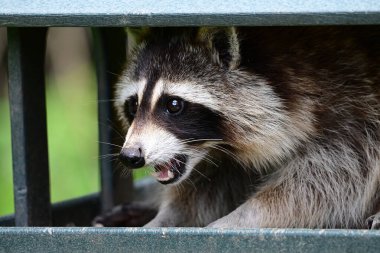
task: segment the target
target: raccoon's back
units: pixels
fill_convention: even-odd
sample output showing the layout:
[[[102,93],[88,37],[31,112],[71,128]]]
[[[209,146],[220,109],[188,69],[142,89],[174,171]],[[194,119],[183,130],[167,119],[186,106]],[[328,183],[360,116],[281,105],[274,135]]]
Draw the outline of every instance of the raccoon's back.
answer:
[[[372,26],[363,27],[359,26],[356,27],[287,27],[239,28],[241,44],[241,68],[264,77],[273,88],[277,95],[282,98],[289,112],[302,108],[301,104],[310,101],[310,113],[314,115],[317,128],[324,132],[343,132],[347,134],[351,131],[356,131],[361,128],[371,127],[378,131],[378,126],[380,111],[380,27]]]
[[[297,70],[297,74],[302,75],[307,75],[322,76],[328,74],[351,74],[356,73],[379,79],[380,75],[377,64],[380,64],[380,26],[355,26],[353,27],[269,27],[247,28],[239,28],[238,30],[241,43],[240,47],[242,59],[241,60],[241,66],[252,69],[258,72],[270,73],[266,71],[273,71],[277,68],[280,72],[282,68]],[[314,72],[317,68],[321,72]]]

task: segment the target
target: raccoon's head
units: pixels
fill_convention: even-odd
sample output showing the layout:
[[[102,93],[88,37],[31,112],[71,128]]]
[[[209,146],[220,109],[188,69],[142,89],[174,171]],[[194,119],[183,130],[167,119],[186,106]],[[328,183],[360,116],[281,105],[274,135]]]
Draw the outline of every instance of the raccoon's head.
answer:
[[[200,161],[209,159],[208,154],[212,149],[232,153],[228,148],[236,149],[240,160],[261,163],[263,151],[267,157],[269,152],[276,154],[277,150],[269,150],[268,145],[275,147],[267,137],[272,136],[274,141],[279,141],[280,137],[276,129],[281,127],[283,120],[280,111],[281,104],[259,77],[245,74],[239,70],[240,55],[238,38],[234,28],[203,28],[167,29],[155,29],[151,31],[152,37],[147,39],[135,48],[117,88],[116,106],[122,121],[129,127],[120,156],[121,161],[131,168],[138,168],[148,165],[154,167],[154,175],[158,181],[164,184],[179,182],[186,178]],[[249,155],[257,151],[258,157]]]
[[[213,86],[223,85],[226,71],[235,67],[239,60],[239,49],[236,35],[234,29],[191,29],[166,28],[150,30],[151,38],[146,39],[135,48],[127,64],[127,68],[118,84],[116,105],[119,114],[128,129],[124,145],[120,154],[120,160],[130,168],[138,168],[148,165],[154,167],[154,175],[158,181],[164,184],[179,182],[189,174],[196,164],[206,158],[207,154],[212,146],[223,143],[225,132],[225,119],[220,113],[220,106],[223,102],[219,96],[220,91],[214,92]]]

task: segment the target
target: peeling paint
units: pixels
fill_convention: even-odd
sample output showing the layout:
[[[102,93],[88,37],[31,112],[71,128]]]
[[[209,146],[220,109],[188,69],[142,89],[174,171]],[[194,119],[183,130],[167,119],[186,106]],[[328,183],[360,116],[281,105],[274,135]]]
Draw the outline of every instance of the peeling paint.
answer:
[[[43,230],[43,233],[48,233],[46,234],[52,235],[53,233],[53,229],[50,227],[46,228]]]

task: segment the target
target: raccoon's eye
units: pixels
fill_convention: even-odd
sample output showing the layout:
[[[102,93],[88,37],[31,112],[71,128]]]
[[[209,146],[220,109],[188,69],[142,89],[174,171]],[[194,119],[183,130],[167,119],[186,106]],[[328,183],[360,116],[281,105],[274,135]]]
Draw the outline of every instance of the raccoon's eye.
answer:
[[[182,99],[178,98],[171,98],[169,99],[168,100],[166,106],[168,112],[172,114],[178,114],[182,112],[184,107],[185,103]]]
[[[128,115],[125,115],[129,118],[130,117],[134,117],[137,111],[138,105],[137,98],[135,97],[130,97],[125,103],[125,113]]]

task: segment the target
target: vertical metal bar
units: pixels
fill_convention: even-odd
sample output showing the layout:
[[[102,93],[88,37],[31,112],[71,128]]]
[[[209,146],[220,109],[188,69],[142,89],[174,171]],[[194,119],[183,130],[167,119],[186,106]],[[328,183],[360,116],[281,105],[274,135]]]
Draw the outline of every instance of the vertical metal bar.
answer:
[[[14,186],[15,212],[15,226],[47,226],[51,224],[50,192],[47,135],[46,116],[45,90],[44,69],[44,60],[46,44],[46,28],[8,28],[8,35],[9,93],[11,117],[12,143],[13,170]]]
[[[109,143],[123,145],[123,136],[120,136],[120,131],[117,126],[116,116],[112,106],[113,88],[121,72],[126,60],[126,35],[123,28],[94,28],[93,30],[95,49],[95,59],[97,72],[98,86],[98,104],[99,136],[100,144],[99,149],[100,157],[111,154],[117,153],[121,150],[114,146],[103,143]],[[133,185],[131,176],[122,175],[122,171],[117,169],[116,161],[105,159],[100,159],[101,181],[101,207],[103,213],[115,205],[131,200]]]

